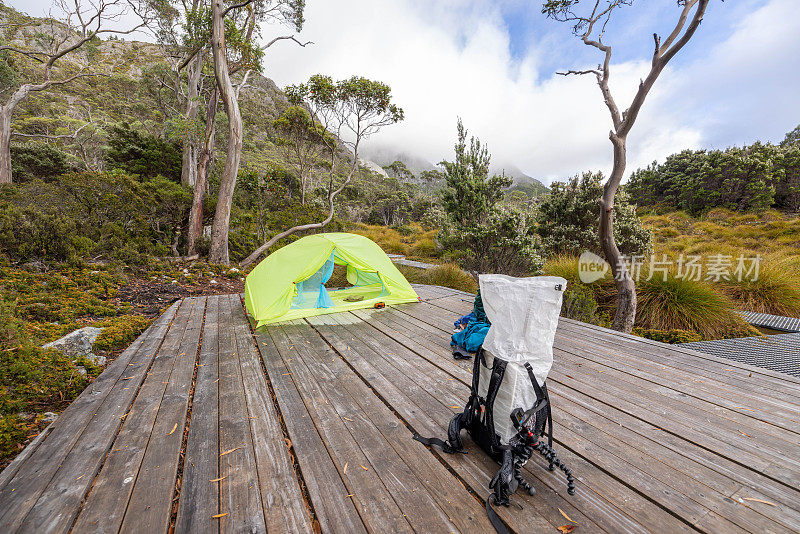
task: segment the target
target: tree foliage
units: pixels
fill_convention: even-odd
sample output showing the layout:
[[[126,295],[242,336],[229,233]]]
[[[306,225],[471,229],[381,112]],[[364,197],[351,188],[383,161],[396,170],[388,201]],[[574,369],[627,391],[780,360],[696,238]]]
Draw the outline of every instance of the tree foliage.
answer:
[[[598,232],[601,207],[599,201],[602,190],[603,174],[586,172],[579,176],[575,176],[565,183],[555,181],[551,186],[551,192],[543,197],[537,212],[537,232],[542,240],[542,246],[547,257],[559,255],[579,255],[586,249],[598,254],[603,254],[599,241]],[[614,235],[620,251],[623,255],[643,255],[652,251],[652,237],[649,231],[644,228],[636,213],[636,207],[630,203],[628,195],[624,191],[620,191],[617,196],[614,208]]]
[[[480,273],[501,273],[513,275],[522,275],[537,271],[541,266],[533,222],[527,213],[515,208],[501,205],[503,189],[511,184],[511,179],[503,176],[489,176],[490,154],[477,137],[471,137],[467,144],[467,131],[459,118],[457,129],[458,138],[455,147],[455,160],[451,162],[443,161],[446,187],[442,192],[442,205],[447,216],[440,235],[441,242],[460,263],[466,269],[476,275]]]
[[[749,146],[729,148],[725,150],[686,150],[669,156],[662,165],[654,163],[633,173],[626,187],[635,203],[642,206],[654,206],[658,205],[684,210],[696,216],[718,206],[737,211],[760,211],[771,207],[788,211],[796,211],[800,206],[800,144],[790,143],[780,146],[757,142]]]
[[[161,175],[175,181],[180,182],[182,157],[180,146],[174,142],[170,142],[158,137],[138,132],[130,127],[126,122],[118,126],[112,128],[110,137],[108,141],[109,147],[106,157],[109,168],[116,169],[145,178],[152,178]]]
[[[69,171],[68,155],[60,149],[45,143],[27,143],[22,145],[12,145],[11,150],[13,174],[17,182],[23,183],[38,178],[48,182],[56,177]]]

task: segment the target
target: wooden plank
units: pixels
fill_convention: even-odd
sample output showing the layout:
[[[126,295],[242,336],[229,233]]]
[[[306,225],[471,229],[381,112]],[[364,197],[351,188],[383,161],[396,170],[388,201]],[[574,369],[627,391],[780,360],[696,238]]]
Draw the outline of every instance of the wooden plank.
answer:
[[[143,459],[134,483],[120,532],[153,531],[159,532],[168,530],[172,509],[172,502],[180,457],[194,372],[197,361],[200,338],[205,317],[206,297],[199,297],[195,299],[192,315],[189,319],[167,386],[160,404]]]
[[[700,359],[674,349],[675,345],[654,345],[614,336],[588,328],[583,324],[563,320],[559,321],[559,332],[585,340],[590,343],[601,344],[609,348],[616,347],[623,350],[625,354],[634,356],[644,363],[652,362],[662,368],[674,369],[679,372],[689,373],[693,376],[700,377],[728,385],[733,389],[748,391],[757,390],[760,394],[774,399],[789,400],[795,404],[800,404],[800,390],[794,391],[782,381],[766,376],[751,373],[735,367],[728,367],[723,364]]]
[[[57,508],[71,516],[94,475],[119,424],[119,417],[127,410],[138,387],[180,305],[176,302],[127,350],[122,353],[61,415],[53,424],[53,429],[44,441],[24,463],[0,494],[0,531],[12,531],[19,527],[25,517],[37,503],[45,490],[54,483],[63,487],[51,500],[43,502],[41,506],[49,506],[53,513],[47,515],[55,520]],[[87,480],[77,480],[82,474]]]
[[[728,497],[742,491],[749,497],[764,499],[778,504],[774,507],[761,507],[758,512],[789,529],[800,530],[800,492],[778,484],[771,480],[753,473],[735,463],[700,448],[684,442],[675,447],[662,432],[654,432],[648,425],[606,405],[599,405],[579,392],[562,388],[567,391],[563,395],[561,387],[550,387],[551,398],[560,411],[559,422],[586,437],[585,427],[595,427],[612,436],[612,440],[606,438],[599,443],[619,442],[640,450],[654,459],[648,462],[648,470],[662,463],[682,473],[687,480],[686,485],[697,489],[692,494],[707,498],[710,493],[702,490],[704,485],[710,486],[716,495],[711,498],[724,504],[728,503],[737,507],[736,514],[742,507],[740,503],[732,503]],[[762,524],[758,530],[768,529],[774,525]],[[724,517],[735,518],[735,514],[728,513]],[[735,522],[744,525],[744,520]],[[566,418],[562,414],[570,414]]]
[[[288,445],[284,438],[270,392],[267,385],[259,356],[242,305],[233,308],[233,322],[238,349],[245,394],[250,415],[249,421],[254,439],[256,463],[267,531],[278,532],[309,532],[313,530],[312,520],[296,475]]]
[[[741,375],[747,375],[751,373],[771,379],[795,392],[800,391],[800,379],[787,374],[726,359],[703,353],[678,345],[669,345],[669,350],[689,356],[696,362],[706,361],[711,365],[718,365],[729,368],[737,368],[741,370]],[[619,332],[586,323],[582,323],[563,317],[565,323],[576,323],[597,332],[598,336],[605,335],[621,338],[651,346],[656,349],[663,346],[664,344],[653,340]]]
[[[788,471],[787,475],[800,473],[800,461],[798,460],[796,448],[790,445],[794,434],[784,431],[785,439],[755,429],[753,425],[758,422],[750,418],[739,416],[740,421],[732,421],[733,416],[739,415],[730,411],[726,414],[714,413],[711,404],[690,397],[693,390],[691,385],[685,385],[686,393],[645,381],[638,381],[634,378],[619,372],[613,367],[602,366],[594,362],[586,349],[579,351],[571,348],[569,354],[576,356],[575,352],[580,352],[584,359],[580,366],[581,370],[594,371],[594,380],[601,378],[604,382],[618,384],[620,389],[629,392],[628,398],[640,398],[640,404],[668,408],[668,413],[664,416],[691,427],[698,427],[699,431],[728,443],[735,449],[748,451],[770,462],[780,462]],[[561,366],[574,365],[568,357]],[[741,438],[753,436],[757,438],[745,440]]]
[[[620,508],[630,513],[631,508],[636,509],[635,517],[640,520],[651,521],[649,524],[654,525],[664,524],[665,519],[663,516],[659,517],[660,512],[651,504],[645,501],[640,500],[640,504],[636,504],[637,498],[621,502],[625,504],[619,504]],[[599,485],[600,489],[598,495],[606,495],[611,499],[620,494],[620,490],[616,489],[611,491],[604,489],[608,485],[604,480],[599,483],[596,480],[592,485]],[[438,346],[443,358],[451,358],[447,344],[448,340],[444,334],[441,338],[442,345]],[[589,475],[596,479],[596,469],[590,464],[587,468]],[[468,388],[466,382],[470,377],[465,373],[462,387]],[[673,528],[679,529],[686,528],[686,524],[676,524]],[[559,452],[566,461],[575,461],[566,459],[568,455],[564,455],[563,450]],[[538,469],[534,468],[527,472],[536,474]],[[573,469],[578,473],[578,469],[573,465]],[[580,508],[583,510],[589,509],[587,505],[583,505],[587,508]],[[559,480],[557,482],[563,485],[563,481]],[[579,496],[577,495],[570,499],[574,499]],[[585,492],[579,492],[580,496]],[[593,519],[597,517],[592,515]],[[400,309],[405,309],[405,306]]]
[[[697,421],[697,426],[699,426],[701,432],[705,432],[713,439],[719,437],[716,433],[721,432],[730,436],[731,447],[735,449],[743,446],[746,447],[756,448],[756,454],[761,454],[763,447],[759,444],[755,444],[748,442],[742,442],[741,436],[738,432],[734,435],[735,429],[720,427],[717,431],[713,431],[709,428],[709,422],[705,421],[701,422]],[[424,304],[412,305],[403,308],[404,312],[412,313],[422,318],[429,323],[439,324],[445,319],[446,315],[436,311],[435,307],[422,303]],[[772,469],[776,474],[788,482],[792,481],[791,474],[780,469]],[[573,353],[580,353],[582,357],[586,357],[586,353],[588,349],[585,346],[582,351],[574,350],[570,351]],[[558,333],[557,338],[561,344],[569,344]],[[669,413],[662,414],[667,417],[671,417],[676,410],[674,409]],[[630,382],[625,389],[627,390],[636,385]],[[676,418],[681,425],[686,422],[681,418]],[[787,460],[780,461],[777,457],[772,459],[782,464]],[[608,361],[611,362],[614,357],[609,354]],[[553,368],[558,369],[558,358]],[[675,408],[679,411],[683,406],[679,405]],[[557,342],[556,346],[557,354],[559,350],[559,345]],[[649,382],[640,382],[640,387]],[[778,453],[773,453],[773,455],[783,456]],[[591,379],[596,380],[597,374]],[[771,454],[768,450],[764,454]],[[692,417],[691,413],[686,417]],[[603,374],[603,379],[607,376]],[[422,306],[423,311],[419,310]],[[648,400],[647,404],[651,404]],[[611,363],[608,365],[615,365]]]
[[[4,487],[10,481],[25,462],[35,451],[53,429],[53,423],[50,423],[47,427],[38,434],[6,467],[0,474],[0,489]]]
[[[431,403],[424,402],[427,397],[410,394],[416,379],[381,362],[381,358],[358,338],[351,335],[341,336],[336,329],[321,327],[320,331],[345,359],[359,371],[369,382],[416,431],[424,435],[446,436],[446,423],[455,410],[439,402]],[[594,520],[604,525],[604,529],[612,531],[642,531],[641,525],[594,491],[586,491],[578,480],[578,494],[566,500],[554,492],[540,490],[535,498],[517,494],[515,498],[524,501],[524,510],[520,511],[516,508],[498,510],[502,518],[513,527],[525,532],[525,525],[530,525],[528,515],[534,510],[550,520],[553,527],[563,524],[563,519],[557,511],[559,507],[576,516],[584,524],[592,524]],[[496,471],[496,465],[473,447],[469,455],[441,455],[442,459],[461,476],[463,481],[484,498],[488,493],[488,481]],[[606,492],[613,498],[623,499],[625,510],[635,510],[646,520],[654,516],[653,524],[669,524],[674,521],[668,514],[661,514],[650,505],[625,488],[611,482],[614,490]],[[534,465],[530,471],[542,482],[557,492],[564,491],[564,479]],[[539,507],[540,501],[544,497],[556,499],[547,511]],[[463,404],[469,390],[465,383],[460,382],[463,397],[458,405]],[[592,510],[592,520],[584,519],[578,508],[583,511]],[[334,316],[320,316],[319,320],[333,320]],[[477,465],[484,460],[483,467]],[[590,476],[597,473],[589,471]]]
[[[175,529],[177,534],[210,534],[219,532],[218,522],[211,517],[219,512],[219,491],[217,482],[211,482],[219,478],[219,425],[218,403],[219,307],[220,296],[208,296],[206,313],[192,408],[192,414],[186,448]]]
[[[420,444],[409,439],[409,432],[401,421],[345,363],[312,328],[306,325],[297,328],[298,334],[311,343],[307,355],[306,364],[325,388],[325,392],[352,435],[359,436],[362,450],[415,531],[457,529],[462,532],[473,532],[477,529],[491,529],[490,524],[480,503],[472,497],[459,481]]]
[[[745,434],[757,437],[760,449],[770,449],[797,462],[800,456],[792,446],[800,437],[792,431],[769,423],[760,418],[756,412],[743,407],[728,407],[726,402],[713,402],[714,396],[707,400],[702,394],[698,395],[694,381],[669,380],[663,385],[647,378],[650,373],[645,374],[644,367],[615,364],[606,360],[613,357],[594,347],[589,349],[581,345],[576,345],[569,340],[562,340],[558,345],[569,362],[591,373],[603,373],[636,387],[646,390],[651,401],[656,400],[671,407],[677,416],[683,414],[690,420],[694,418],[709,420],[722,431],[730,431],[737,440]],[[743,398],[741,404],[747,405]]]
[[[413,530],[375,470],[361,467],[371,464],[356,442],[357,438],[350,433],[328,398],[324,393],[303,360],[308,350],[307,340],[299,339],[294,335],[296,331],[293,325],[284,324],[270,332],[282,356],[313,422],[319,431],[336,468],[341,476],[345,462],[352,463],[352,470],[342,478],[348,493],[339,496],[338,500],[352,498],[365,524],[371,530],[382,532],[394,529],[403,532]]]
[[[323,532],[366,532],[365,526],[352,500],[342,497],[350,493],[345,486],[302,399],[271,334],[274,330],[278,336],[278,327],[270,326],[255,335],[262,360],[267,370],[269,380],[275,391],[283,420],[287,428],[315,513]]]
[[[148,441],[151,436],[153,425],[182,341],[196,304],[196,300],[186,300],[158,351],[129,411],[125,415],[120,429],[83,505],[74,526],[75,532],[90,531],[116,531],[120,528]]]
[[[705,365],[701,368],[695,367],[682,368],[673,362],[692,359],[679,353],[672,353],[668,350],[657,351],[650,345],[626,341],[623,345],[597,337],[593,331],[578,327],[566,325],[558,331],[560,335],[576,344],[602,348],[619,358],[620,363],[631,362],[645,369],[655,371],[664,383],[671,379],[695,383],[699,386],[706,386],[709,393],[713,393],[719,399],[712,399],[715,403],[730,400],[736,392],[736,403],[749,402],[751,406],[768,413],[775,408],[793,411],[800,409],[800,399],[787,391],[780,391],[783,383],[764,377],[757,379],[736,377],[729,374],[730,368],[714,365]],[[770,383],[774,388],[766,388],[764,382]]]
[[[219,471],[222,478],[219,482],[220,494],[220,513],[226,515],[219,518],[220,530],[224,532],[264,532],[266,527],[259,488],[259,482],[248,412],[244,393],[237,345],[233,330],[232,308],[235,304],[230,295],[220,300],[219,317],[220,324],[219,335],[219,438],[220,448]]]

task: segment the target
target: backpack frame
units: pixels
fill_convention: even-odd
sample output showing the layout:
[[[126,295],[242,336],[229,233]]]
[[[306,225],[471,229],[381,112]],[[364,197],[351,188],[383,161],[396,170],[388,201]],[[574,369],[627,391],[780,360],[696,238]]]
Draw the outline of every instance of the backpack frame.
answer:
[[[475,354],[470,396],[463,411],[452,418],[448,428],[448,438],[446,442],[438,438],[425,438],[415,433],[414,439],[428,446],[437,445],[446,453],[464,452],[461,431],[466,429],[474,442],[495,461],[500,464],[500,468],[491,481],[488,487],[494,491],[486,501],[487,514],[498,532],[508,532],[491,507],[492,501],[497,505],[510,506],[510,497],[520,486],[531,495],[535,494],[535,488],[522,477],[521,469],[536,451],[548,461],[548,468],[551,472],[557,467],[563,471],[567,479],[568,494],[575,495],[574,479],[570,469],[559,459],[552,446],[552,423],[551,406],[546,384],[539,386],[529,362],[524,364],[536,395],[536,403],[527,410],[517,408],[511,412],[512,423],[517,432],[505,446],[495,428],[493,407],[509,362],[495,357],[490,369],[486,363],[485,352],[481,346]],[[485,399],[479,393],[481,365],[491,372]],[[547,442],[541,440],[547,435]]]

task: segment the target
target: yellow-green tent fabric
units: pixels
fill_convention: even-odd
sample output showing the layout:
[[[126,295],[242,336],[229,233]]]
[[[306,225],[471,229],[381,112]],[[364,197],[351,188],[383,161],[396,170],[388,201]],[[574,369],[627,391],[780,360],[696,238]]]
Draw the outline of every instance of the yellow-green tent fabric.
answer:
[[[373,307],[376,303],[393,304],[419,301],[418,296],[409,283],[379,246],[364,236],[346,233],[323,233],[304,237],[274,252],[253,269],[246,278],[245,289],[245,303],[248,314],[254,319],[257,327],[276,322],[323,314],[362,308]],[[347,266],[347,279],[352,286],[337,290],[326,289],[323,284],[330,278],[334,264]]]

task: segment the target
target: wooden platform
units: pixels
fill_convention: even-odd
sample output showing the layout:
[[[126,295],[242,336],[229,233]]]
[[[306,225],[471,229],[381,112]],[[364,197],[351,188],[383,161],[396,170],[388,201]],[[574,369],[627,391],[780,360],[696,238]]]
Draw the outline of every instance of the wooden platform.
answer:
[[[496,466],[471,444],[467,455],[432,452],[411,438],[413,432],[444,437],[450,417],[462,408],[468,394],[471,363],[451,359],[448,337],[455,317],[470,310],[472,296],[445,288],[418,286],[423,302],[384,309],[332,314],[270,327],[252,336],[238,296],[190,297],[174,304],[0,475],[0,532],[249,532],[492,532],[482,505]],[[578,523],[576,532],[800,532],[800,379],[562,319],[556,339],[555,362],[548,382],[554,407],[556,450],[576,475],[577,495],[567,496],[563,475],[547,471],[537,456],[524,469],[538,491],[537,496],[515,495],[512,506],[499,514],[515,532],[556,532],[559,526]]]

